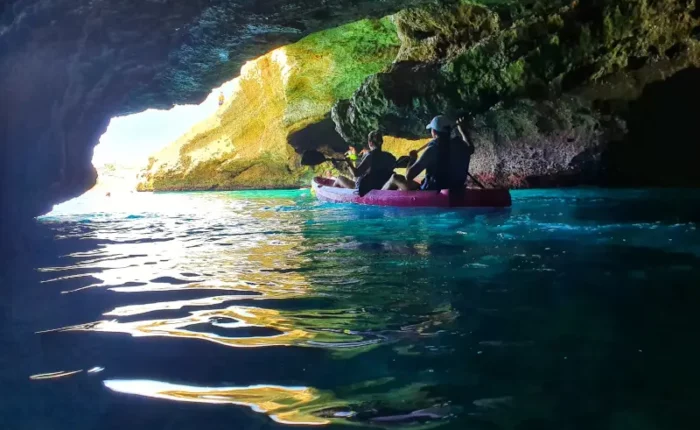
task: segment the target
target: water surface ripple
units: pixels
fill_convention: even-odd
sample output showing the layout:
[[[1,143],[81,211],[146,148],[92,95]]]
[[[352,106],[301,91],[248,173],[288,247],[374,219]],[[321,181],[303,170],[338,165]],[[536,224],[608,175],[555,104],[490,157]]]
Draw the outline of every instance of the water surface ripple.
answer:
[[[40,221],[48,239],[27,266],[19,264],[6,279],[14,288],[4,332],[14,353],[5,356],[5,375],[14,393],[2,428],[84,429],[125,428],[191,429],[195,427],[256,429],[298,426],[547,430],[552,429],[696,429],[700,352],[692,339],[700,324],[698,313],[700,270],[699,195],[689,191],[567,191],[515,192],[513,209],[499,211],[400,209],[318,204],[306,191],[146,194],[107,197],[86,196],[61,206]]]

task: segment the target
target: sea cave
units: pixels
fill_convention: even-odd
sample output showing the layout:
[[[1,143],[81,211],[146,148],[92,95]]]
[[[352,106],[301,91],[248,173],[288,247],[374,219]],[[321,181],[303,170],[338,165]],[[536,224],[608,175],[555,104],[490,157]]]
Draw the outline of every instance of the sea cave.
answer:
[[[700,276],[700,180],[697,121],[700,117],[700,0],[10,0],[0,4],[0,295],[6,403],[0,409],[0,428],[106,429],[111,428],[274,428],[312,426],[541,430],[560,428],[683,429],[693,428],[698,350],[686,341],[700,324],[694,308]],[[421,151],[434,151],[441,139],[431,125],[438,115],[451,123],[453,136],[471,145],[468,188],[424,191],[360,201],[319,195],[359,168],[345,157],[381,136],[380,149],[397,159],[414,157],[396,172],[409,178]],[[497,191],[507,196],[507,204],[481,197]]]

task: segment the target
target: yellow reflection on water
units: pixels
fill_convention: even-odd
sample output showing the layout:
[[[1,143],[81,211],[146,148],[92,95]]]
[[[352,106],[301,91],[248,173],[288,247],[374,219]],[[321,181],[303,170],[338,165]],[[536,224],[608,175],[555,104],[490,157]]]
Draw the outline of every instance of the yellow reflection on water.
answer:
[[[275,198],[274,203],[263,199],[248,200],[225,194],[216,194],[209,196],[181,196],[159,195],[157,200],[140,195],[120,206],[120,212],[91,214],[89,223],[83,228],[72,225],[56,238],[96,239],[102,242],[99,248],[86,252],[76,252],[65,256],[71,264],[37,269],[51,277],[42,282],[69,286],[85,278],[90,283],[76,288],[63,288],[65,293],[104,288],[119,292],[176,291],[184,289],[209,289],[255,291],[269,287],[267,293],[283,290],[296,294],[303,293],[307,286],[304,277],[296,271],[305,261],[300,246],[303,239],[300,225],[294,214],[269,209],[281,205],[296,205],[295,200]],[[88,206],[84,211],[89,212],[96,209]],[[130,213],[139,214],[136,218],[130,218]]]
[[[252,307],[233,306],[225,309],[194,311],[184,318],[127,322],[120,322],[116,320],[101,321],[62,328],[49,331],[84,331],[122,333],[129,334],[135,337],[160,336],[204,340],[231,347],[301,346],[338,348],[359,347],[378,344],[385,339],[379,337],[364,339],[362,335],[346,331],[316,330],[306,324],[303,317],[292,316],[282,311]],[[229,329],[242,329],[254,327],[271,329],[281,333],[264,336],[224,336],[212,333],[188,330],[187,327],[198,324],[209,324]],[[222,319],[235,321],[230,323],[217,323]],[[344,318],[351,318],[353,314],[347,314]],[[310,312],[306,312],[304,316],[308,316]]]
[[[334,262],[336,255],[325,250],[325,242],[315,243],[304,231],[305,217],[274,208],[284,205],[295,205],[294,201],[239,201],[225,195],[208,194],[194,197],[183,195],[172,201],[179,208],[171,214],[165,209],[172,195],[158,196],[157,217],[142,208],[135,212],[147,216],[125,220],[111,214],[104,222],[93,216],[89,224],[69,224],[64,236],[98,241],[98,249],[66,255],[64,266],[39,269],[47,279],[46,288],[67,293],[61,300],[73,300],[84,294],[95,298],[105,319],[48,331],[78,331],[125,334],[136,337],[164,337],[187,341],[203,341],[234,348],[293,346],[329,349],[333,359],[343,359],[392,342],[412,345],[446,327],[459,314],[453,309],[429,309],[409,320],[394,318],[401,309],[420,301],[420,295],[405,291],[397,298],[395,290],[379,288],[354,294],[356,267],[319,277],[319,263]],[[243,405],[270,416],[280,423],[318,425],[349,416],[364,405],[389,404],[397,411],[431,407],[434,403],[420,387],[399,388],[405,382],[388,379],[380,387],[369,381],[336,392],[339,397],[307,387],[286,387],[270,385],[216,388],[177,385],[154,381],[109,380],[104,383],[112,391],[187,402]],[[390,301],[399,308],[394,312],[372,305]],[[36,379],[66,376],[57,374],[36,375]],[[362,303],[346,300],[347,296],[362,298]],[[422,374],[422,379],[431,379],[433,374]],[[187,374],[173,376],[182,380]]]
[[[321,425],[330,424],[329,420],[312,414],[313,409],[311,405],[325,397],[331,397],[309,387],[287,387],[271,385],[258,385],[246,387],[223,387],[219,388],[179,385],[156,381],[146,380],[105,380],[104,385],[111,390],[122,393],[169,400],[199,403],[222,404],[229,404],[246,406],[256,412],[266,414],[275,421],[282,424],[303,425]]]

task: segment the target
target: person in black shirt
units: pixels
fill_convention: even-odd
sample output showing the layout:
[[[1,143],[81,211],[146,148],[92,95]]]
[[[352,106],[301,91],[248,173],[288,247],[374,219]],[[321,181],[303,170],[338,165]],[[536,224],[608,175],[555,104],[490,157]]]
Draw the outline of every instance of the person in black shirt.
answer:
[[[382,151],[383,137],[379,131],[374,131],[369,133],[368,138],[368,145],[370,150],[359,163],[355,168],[350,162],[349,167],[352,174],[353,178],[349,178],[344,176],[339,176],[335,181],[334,186],[343,188],[356,189],[363,195],[373,189],[381,189],[384,184],[391,178],[396,162],[396,158],[388,152]]]
[[[438,191],[444,189],[464,189],[467,177],[471,157],[474,152],[474,147],[467,137],[463,118],[456,124],[460,137],[456,138],[451,137],[453,124],[446,116],[436,116],[426,128],[431,130],[432,140],[423,154],[419,158],[414,150],[411,154],[411,159],[415,161],[407,168],[406,177],[395,175],[383,186],[385,190],[397,189],[406,191],[411,190],[427,190]],[[413,180],[425,170],[425,179],[420,183]]]

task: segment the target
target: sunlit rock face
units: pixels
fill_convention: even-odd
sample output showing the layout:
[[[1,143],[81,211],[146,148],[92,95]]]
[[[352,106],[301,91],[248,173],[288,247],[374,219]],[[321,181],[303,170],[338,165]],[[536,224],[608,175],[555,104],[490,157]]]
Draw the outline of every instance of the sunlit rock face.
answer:
[[[0,136],[1,153],[0,213],[3,225],[45,212],[55,203],[80,194],[94,184],[96,175],[90,163],[92,152],[111,117],[179,104],[201,102],[212,88],[235,75],[244,63],[276,48],[294,42],[311,33],[368,17],[382,17],[404,7],[419,4],[420,0],[258,0],[168,0],[127,2],[116,0],[11,0],[0,2]]]
[[[661,85],[677,73],[700,65],[700,10],[695,0],[603,0],[587,2],[538,2],[528,7],[482,6],[469,3],[435,5],[400,12],[395,18],[402,44],[397,62],[387,71],[369,77],[350,99],[338,102],[332,113],[339,132],[347,140],[357,140],[376,127],[393,136],[416,138],[425,135],[425,124],[439,112],[454,116],[469,113],[472,118],[470,132],[478,150],[472,162],[473,172],[490,185],[513,187],[573,185],[589,183],[609,185],[700,185],[698,175],[684,162],[687,152],[678,147],[662,166],[653,166],[653,162],[636,154],[641,148],[648,152],[653,146],[649,141],[635,145],[644,133],[628,133],[628,125],[643,123],[648,116],[637,101],[650,85]],[[683,79],[689,91],[698,88],[697,74],[689,74]],[[665,103],[666,109],[675,110],[685,118],[690,107]],[[698,139],[686,133],[681,141],[686,145]],[[656,148],[668,144],[659,132]],[[676,123],[655,122],[660,127],[678,127]]]
[[[194,127],[190,132],[152,158],[140,186],[140,190],[169,190],[254,189],[296,187],[308,182],[312,173],[298,164],[298,153],[306,149],[320,149],[330,152],[346,150],[347,145],[335,131],[329,113],[336,100],[350,97],[366,77],[378,72],[390,64],[398,53],[399,43],[395,27],[389,19],[361,21],[313,34],[294,44],[278,49],[245,65],[234,85],[234,92],[225,95],[227,100],[215,115]]]

